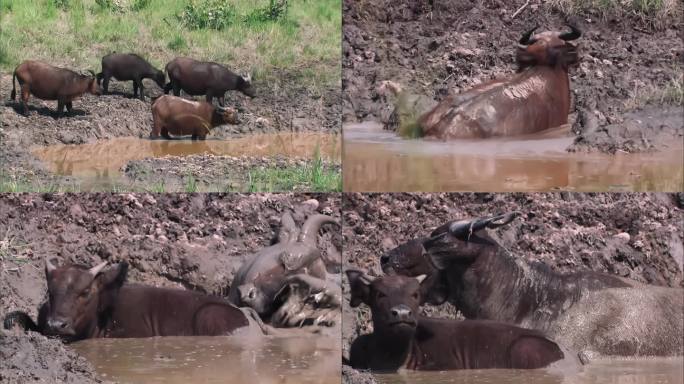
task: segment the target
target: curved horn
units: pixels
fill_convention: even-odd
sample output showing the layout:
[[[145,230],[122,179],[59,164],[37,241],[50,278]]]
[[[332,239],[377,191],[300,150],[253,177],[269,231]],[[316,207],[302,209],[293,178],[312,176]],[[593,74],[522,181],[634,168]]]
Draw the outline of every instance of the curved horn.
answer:
[[[317,234],[323,224],[330,223],[338,224],[336,220],[329,216],[321,214],[316,214],[309,217],[305,222],[302,227],[299,238],[299,241],[309,245],[316,246]]]
[[[520,44],[525,45],[529,45],[533,43],[535,41],[530,41],[530,38],[535,30],[539,27],[539,25],[535,25],[532,29],[528,31],[524,34],[523,35],[519,41]]]
[[[107,264],[109,262],[105,261],[89,269],[89,273],[94,277],[98,275]]]
[[[559,38],[566,41],[569,41],[577,39],[582,36],[582,32],[578,28],[571,24],[566,24],[571,28],[571,32],[564,33],[559,35]]]
[[[45,257],[46,272],[49,274],[50,273],[57,269],[57,267],[53,264],[52,263],[49,257]]]
[[[472,220],[464,220],[455,222],[449,225],[449,233],[454,236],[468,240],[472,234],[472,233],[485,228],[496,228],[508,224],[521,214],[520,212],[515,211],[500,215]]]

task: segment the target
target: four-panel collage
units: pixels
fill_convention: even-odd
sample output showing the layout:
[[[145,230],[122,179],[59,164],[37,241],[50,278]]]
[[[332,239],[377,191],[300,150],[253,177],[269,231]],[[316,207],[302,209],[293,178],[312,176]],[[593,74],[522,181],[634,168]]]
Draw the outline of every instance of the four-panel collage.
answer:
[[[239,383],[380,384],[681,384],[684,380],[684,46],[681,33],[684,4],[671,0],[0,0],[0,383],[132,384]]]

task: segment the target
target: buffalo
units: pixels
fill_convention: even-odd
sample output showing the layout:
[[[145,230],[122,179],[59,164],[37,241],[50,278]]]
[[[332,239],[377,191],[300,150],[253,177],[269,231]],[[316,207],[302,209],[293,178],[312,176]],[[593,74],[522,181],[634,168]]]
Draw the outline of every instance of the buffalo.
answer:
[[[351,344],[350,363],[355,369],[369,369],[377,371],[394,371],[399,369],[422,370],[487,369],[494,368],[519,369],[533,369],[545,367],[565,359],[566,354],[561,347],[541,332],[499,322],[476,320],[461,321],[418,316],[421,293],[420,284],[425,277],[387,276],[372,278],[357,270],[346,270],[351,290],[350,306],[355,307],[363,303],[370,306],[374,333],[360,336]],[[578,365],[577,357],[569,354],[566,362]]]
[[[270,317],[277,308],[276,299],[280,292],[289,285],[289,278],[301,274],[305,274],[315,278],[319,283],[310,283],[309,287],[316,285],[320,291],[325,286],[326,268],[317,245],[318,232],[323,224],[338,224],[335,219],[327,215],[317,214],[308,217],[301,229],[298,229],[291,214],[287,211],[281,218],[281,229],[278,236],[278,243],[263,249],[248,258],[237,272],[231,284],[229,295],[229,300],[236,305],[249,307],[255,310],[261,317]],[[299,281],[313,281],[299,278]]]
[[[537,27],[524,34],[519,42],[516,55],[518,66],[518,72],[510,77],[487,82],[461,94],[449,96],[430,111],[420,117],[418,123],[424,136],[442,139],[486,138],[498,136],[514,136],[534,133],[566,124],[570,107],[569,67],[579,61],[577,47],[569,42],[581,37],[581,31],[574,26],[570,26],[571,32],[546,32],[533,34]]]
[[[108,88],[109,82],[112,77],[120,81],[133,81],[133,97],[136,98],[140,90],[139,99],[144,101],[144,88],[142,80],[146,78],[152,79],[159,87],[163,89],[165,85],[165,74],[151,65],[151,64],[141,57],[135,54],[126,54],[112,53],[102,57],[102,71],[96,75],[98,84],[102,83],[102,87],[105,94],[108,93]]]
[[[63,115],[63,110],[66,105],[67,112],[72,112],[72,101],[87,92],[96,95],[101,95],[101,90],[96,81],[94,72],[90,71],[92,76],[83,75],[67,69],[56,67],[40,61],[25,61],[17,66],[13,74],[13,87],[11,93],[11,99],[16,100],[16,83],[17,79],[21,89],[21,97],[24,115],[28,115],[28,107],[27,103],[31,94],[38,98],[46,100],[58,100],[57,112],[59,117]]]
[[[209,103],[202,101],[193,101],[169,95],[163,95],[154,101],[151,107],[153,118],[153,127],[150,136],[152,138],[158,138],[160,135],[167,139],[171,139],[170,134],[177,135],[192,135],[192,140],[199,139],[204,140],[211,129],[217,126],[225,124],[238,124],[239,122],[236,109],[227,107],[215,106]]]
[[[24,312],[12,312],[6,316],[3,325],[7,329],[17,326],[51,336],[57,336],[68,342],[91,338],[134,338],[160,336],[226,335],[244,329],[260,326],[254,316],[222,299],[197,292],[175,289],[160,288],[133,284],[124,284],[129,266],[123,262],[106,269],[107,261],[91,268],[78,265],[56,266],[47,258],[45,270],[48,289],[48,300],[40,307],[37,324]]]
[[[665,356],[682,355],[684,347],[684,290],[644,285],[612,275],[590,271],[567,273],[556,272],[540,263],[530,263],[514,255],[500,244],[486,231],[509,224],[520,215],[516,212],[470,220],[451,221],[434,230],[429,237],[414,239],[397,247],[381,257],[381,266],[385,273],[409,276],[428,275],[422,285],[424,301],[437,305],[449,300],[469,319],[485,319],[507,322],[542,331],[561,343],[581,352],[588,359],[598,356]]]
[[[237,90],[250,97],[256,97],[256,92],[249,75],[244,76],[240,76],[234,73],[224,66],[214,62],[203,62],[188,58],[181,57],[173,60],[167,64],[165,68],[169,78],[169,83],[164,87],[164,91],[167,95],[172,89],[175,96],[180,96],[181,89],[190,95],[206,95],[206,101],[212,103],[214,97],[218,97],[220,105],[224,105],[224,96],[227,91],[232,90]]]

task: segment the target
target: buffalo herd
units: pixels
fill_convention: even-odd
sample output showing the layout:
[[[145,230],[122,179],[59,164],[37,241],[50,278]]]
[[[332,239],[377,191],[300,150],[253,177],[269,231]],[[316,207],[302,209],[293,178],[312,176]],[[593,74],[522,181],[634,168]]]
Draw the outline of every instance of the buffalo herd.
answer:
[[[307,333],[321,333],[321,327],[332,329],[339,325],[339,316],[335,317],[330,313],[340,313],[341,287],[326,277],[326,266],[317,247],[316,239],[320,228],[326,224],[339,224],[333,217],[317,214],[308,217],[301,229],[297,228],[290,213],[284,213],[282,221],[283,225],[279,235],[280,242],[248,257],[231,284],[231,295],[227,298],[190,290],[165,288],[127,283],[128,263],[123,261],[109,267],[106,261],[92,267],[70,264],[56,265],[51,257],[45,258],[45,274],[47,282],[47,300],[38,310],[37,323],[24,311],[9,312],[4,319],[4,328],[28,330],[59,338],[66,342],[95,338],[137,338],[159,336],[209,336],[247,333],[252,334],[290,335],[284,327]],[[299,316],[297,323],[287,322],[281,317],[271,322],[271,317],[280,310],[279,305],[293,301],[288,297],[298,290],[306,293],[293,298],[304,303],[300,308],[309,306],[305,317]]]
[[[489,231],[507,225],[521,215],[517,211],[496,216],[447,222],[428,235],[410,240],[381,255],[379,260],[384,276],[372,278],[356,268],[346,270],[351,292],[350,307],[356,307],[363,303],[370,307],[374,332],[360,336],[352,343],[349,362],[354,368],[388,371],[401,369],[428,370],[500,368],[520,369],[553,366],[578,366],[600,357],[681,356],[684,352],[684,289],[646,285],[612,275],[590,271],[559,273],[540,263],[528,262],[502,246]],[[450,302],[467,319],[462,321],[419,316],[421,304],[439,305]]]
[[[114,53],[102,57],[102,71],[97,74],[91,71],[86,75],[38,61],[28,60],[18,65],[13,73],[11,99],[16,100],[16,83],[19,82],[21,103],[24,114],[28,114],[28,101],[31,94],[38,98],[46,100],[58,100],[57,117],[61,117],[65,106],[68,114],[72,112],[72,102],[86,93],[97,95],[108,94],[110,79],[133,82],[133,96],[145,100],[143,79],[152,79],[167,95],[171,90],[175,96],[166,95],[153,101],[152,110],[154,123],[150,135],[151,139],[162,137],[169,139],[171,135],[191,135],[193,139],[205,139],[211,128],[225,124],[238,124],[237,110],[224,105],[224,94],[230,90],[237,90],[250,97],[256,97],[256,92],[250,75],[241,76],[234,73],[223,65],[213,62],[203,62],[188,58],[176,58],[166,65],[166,73],[157,69],[139,55]],[[191,96],[206,95],[206,101],[191,101],[179,97],[181,89]],[[219,105],[215,106],[212,102],[215,97],[219,99]],[[167,73],[169,78],[169,83],[165,84]]]

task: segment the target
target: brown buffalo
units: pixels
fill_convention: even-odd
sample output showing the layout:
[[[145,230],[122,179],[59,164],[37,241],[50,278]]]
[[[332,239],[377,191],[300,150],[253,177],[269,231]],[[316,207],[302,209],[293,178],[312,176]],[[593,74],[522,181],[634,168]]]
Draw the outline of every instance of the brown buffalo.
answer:
[[[55,266],[46,258],[46,273],[48,289],[48,301],[39,308],[38,325],[22,312],[13,312],[7,315],[3,326],[8,329],[16,325],[48,335],[58,336],[67,341],[105,337],[120,338],[168,336],[226,335],[253,324],[251,318],[245,312],[222,299],[191,291],[161,288],[140,285],[124,284],[128,268],[127,263],[120,263],[106,270],[106,261],[92,268],[74,265]]]
[[[501,368],[514,369],[532,369],[545,367],[566,357],[561,347],[540,332],[498,322],[470,320],[460,321],[425,317],[418,315],[421,298],[420,283],[424,277],[385,276],[373,279],[359,271],[347,270],[351,291],[350,306],[355,307],[363,303],[370,307],[373,321],[373,334],[359,336],[352,344],[349,361],[355,369],[369,369],[379,371],[392,371],[402,368],[414,370],[440,370]],[[575,356],[569,356],[569,361],[577,363]]]
[[[582,32],[570,25],[571,31],[566,33],[552,32],[545,32],[532,35],[536,27],[523,35],[519,42],[517,52],[518,72],[513,76],[485,83],[461,94],[448,97],[427,113],[420,117],[419,124],[424,136],[442,139],[473,138],[485,138],[497,136],[511,136],[535,133],[551,128],[566,124],[570,106],[570,96],[568,68],[579,61],[576,46],[568,42],[580,38]]]
[[[148,62],[138,55],[130,53],[128,54],[111,53],[102,58],[102,72],[97,74],[97,80],[99,85],[101,80],[103,89],[105,95],[108,91],[109,82],[112,77],[120,81],[133,81],[133,97],[137,97],[139,89],[140,93],[140,100],[144,100],[144,85],[142,80],[146,78],[153,79],[159,87],[163,89],[165,85],[165,73],[155,68]]]
[[[87,92],[96,95],[101,95],[101,90],[96,81],[94,74],[91,70],[91,76],[82,75],[67,69],[55,67],[39,61],[25,61],[16,67],[13,76],[13,88],[11,92],[11,99],[16,100],[16,85],[14,81],[18,80],[21,90],[21,97],[24,113],[28,115],[28,100],[31,94],[38,98],[46,100],[58,100],[57,112],[60,117],[63,113],[65,105],[69,113],[72,109],[72,101]]]
[[[175,96],[180,96],[181,89],[190,95],[206,95],[206,101],[211,103],[214,97],[219,98],[220,105],[224,106],[224,96],[227,91],[232,90],[237,90],[250,97],[256,97],[256,92],[249,75],[244,76],[240,76],[234,73],[224,66],[214,62],[203,62],[188,58],[181,57],[173,60],[167,64],[165,68],[169,78],[169,83],[165,86],[164,90],[167,95],[172,89]]]
[[[201,101],[191,101],[178,97],[167,95],[163,95],[155,100],[152,105],[153,125],[152,131],[149,137],[154,138],[161,136],[170,140],[170,134],[175,135],[192,135],[192,139],[199,139],[204,140],[211,129],[217,126],[225,124],[239,124],[236,110],[232,108],[225,108]]]
[[[514,213],[470,220],[451,221],[434,230],[429,237],[410,241],[392,250],[380,260],[383,271],[387,274],[410,276],[428,275],[423,283],[424,301],[437,305],[449,300],[469,319],[486,319],[511,323],[545,332],[558,341],[581,352],[588,358],[601,355],[608,356],[664,356],[681,355],[684,351],[684,290],[644,285],[615,276],[591,271],[561,273],[553,271],[543,264],[527,262],[500,245],[486,230],[501,227],[513,221],[520,214]]]

